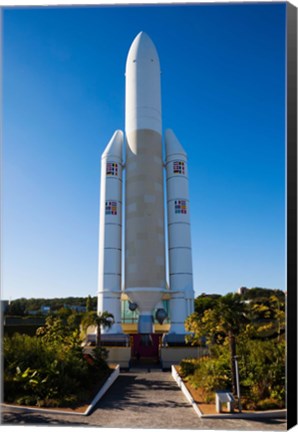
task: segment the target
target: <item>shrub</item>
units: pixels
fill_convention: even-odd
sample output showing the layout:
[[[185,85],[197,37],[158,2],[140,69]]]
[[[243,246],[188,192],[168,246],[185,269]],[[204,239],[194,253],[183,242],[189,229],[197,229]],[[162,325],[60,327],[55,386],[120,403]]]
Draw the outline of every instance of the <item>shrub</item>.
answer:
[[[197,367],[192,377],[189,378],[189,381],[195,388],[202,387],[205,389],[207,393],[216,391],[221,390],[225,390],[230,384],[230,380],[229,376],[230,374],[229,365],[224,362],[220,359],[211,358],[204,358],[200,359]]]
[[[257,403],[255,408],[258,410],[270,410],[283,408],[283,404],[279,401],[271,398],[267,398],[258,402]]]
[[[214,400],[214,392],[220,390],[224,390],[228,388],[230,384],[230,369],[228,357],[223,355],[220,357],[210,357],[206,356],[198,359],[185,359],[180,364],[180,372],[183,378],[185,378],[195,389],[200,388],[202,391],[202,397],[204,402],[208,403],[212,400]]]
[[[284,341],[277,343],[276,340],[247,340],[245,344],[239,345],[239,351],[241,354],[239,363],[240,369],[239,373],[241,385],[245,388],[245,394],[256,406],[260,400],[274,400],[281,405],[285,406],[285,345]]]
[[[83,350],[80,345],[80,341],[77,335],[77,331],[64,325],[59,318],[55,320],[51,317],[47,321],[46,327],[39,329],[39,336],[32,337],[25,335],[14,334],[11,338],[5,336],[3,345],[4,351],[4,399],[8,402],[14,402],[28,405],[49,406],[61,406],[80,401],[87,394],[83,390],[90,388],[108,373],[109,368],[105,360],[107,353],[103,350],[95,353],[94,363],[89,364],[83,356]]]
[[[183,378],[190,376],[188,375],[193,375],[196,369],[198,362],[196,359],[185,359],[181,361],[180,366],[180,373]]]

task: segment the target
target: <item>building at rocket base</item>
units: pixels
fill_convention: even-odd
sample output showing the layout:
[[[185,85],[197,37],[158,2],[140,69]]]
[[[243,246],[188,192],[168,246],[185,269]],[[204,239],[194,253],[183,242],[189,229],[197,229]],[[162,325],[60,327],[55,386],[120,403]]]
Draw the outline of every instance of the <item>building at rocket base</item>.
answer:
[[[187,155],[172,130],[166,130],[163,135],[162,123],[160,68],[158,53],[147,33],[141,32],[135,38],[128,52],[125,75],[125,131],[116,130],[101,157],[100,219],[99,250],[98,312],[108,311],[114,315],[115,321],[108,334],[113,335],[127,334],[150,335],[166,333],[169,339],[185,335],[184,321],[193,311],[194,300],[191,245]],[[131,318],[130,324],[127,315]]]

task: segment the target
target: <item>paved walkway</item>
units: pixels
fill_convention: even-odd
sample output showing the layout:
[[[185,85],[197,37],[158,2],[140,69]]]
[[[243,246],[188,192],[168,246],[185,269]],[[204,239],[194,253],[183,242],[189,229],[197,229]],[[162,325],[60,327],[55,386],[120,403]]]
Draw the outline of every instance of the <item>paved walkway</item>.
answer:
[[[2,423],[9,424],[33,424],[92,426],[107,428],[169,429],[199,429],[236,430],[277,430],[282,431],[286,429],[286,423],[284,419],[265,419],[261,421],[217,419],[200,419],[196,414],[173,379],[170,373],[152,369],[151,372],[144,370],[133,371],[122,373],[103,398],[97,405],[89,416],[79,416],[33,413],[10,409],[3,409],[2,416]]]

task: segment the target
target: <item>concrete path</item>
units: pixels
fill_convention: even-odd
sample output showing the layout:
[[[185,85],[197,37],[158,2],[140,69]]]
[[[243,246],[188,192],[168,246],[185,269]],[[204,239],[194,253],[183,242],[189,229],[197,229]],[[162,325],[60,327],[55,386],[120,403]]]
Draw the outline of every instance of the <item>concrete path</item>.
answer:
[[[216,419],[200,419],[185,398],[169,372],[161,372],[152,368],[151,372],[144,370],[138,370],[121,373],[119,377],[90,415],[86,417],[66,415],[32,413],[7,409],[2,411],[2,423],[9,424],[34,424],[92,426],[107,428],[169,429],[196,429],[239,430],[286,430],[286,423],[284,419],[265,419],[261,421]]]

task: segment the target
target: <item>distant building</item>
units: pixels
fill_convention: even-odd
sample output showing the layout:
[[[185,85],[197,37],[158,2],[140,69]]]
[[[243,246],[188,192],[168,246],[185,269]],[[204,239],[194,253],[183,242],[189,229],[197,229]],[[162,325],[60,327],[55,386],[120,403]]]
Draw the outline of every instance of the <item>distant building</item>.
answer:
[[[40,308],[42,314],[46,314],[50,313],[51,309],[50,306],[43,306],[45,305],[41,306],[41,310]]]
[[[240,287],[237,292],[239,295],[242,295],[246,293],[249,289],[250,288],[244,287]]]

